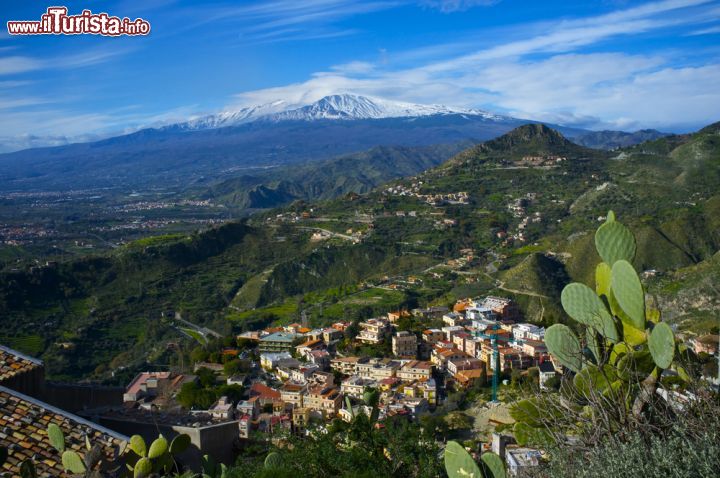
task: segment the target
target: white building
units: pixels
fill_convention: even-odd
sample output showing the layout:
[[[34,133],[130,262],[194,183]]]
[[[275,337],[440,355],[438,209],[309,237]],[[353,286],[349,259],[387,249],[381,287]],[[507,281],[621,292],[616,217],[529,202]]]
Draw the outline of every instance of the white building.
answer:
[[[498,317],[492,309],[485,307],[476,306],[472,307],[468,307],[465,311],[466,317],[470,320],[478,320],[497,321]]]
[[[414,333],[407,331],[399,331],[392,338],[392,351],[395,356],[402,357],[411,357],[413,358],[417,356],[417,338]]]
[[[390,325],[388,320],[384,318],[373,318],[359,324],[361,330],[357,338],[362,342],[372,344],[378,344],[383,342],[390,329]]]
[[[527,323],[522,323],[520,324],[515,324],[512,331],[514,339],[517,340],[525,340],[544,341],[545,329],[536,325]]]
[[[509,476],[515,477],[520,476],[528,476],[532,468],[539,466],[541,455],[540,451],[529,448],[512,448],[508,447],[506,450],[506,457],[507,469]]]
[[[448,326],[463,326],[466,322],[466,318],[464,315],[454,312],[450,312],[443,315],[442,319],[444,324]]]
[[[272,370],[281,367],[297,367],[300,363],[299,361],[293,358],[290,352],[277,352],[275,353],[264,353],[260,354],[260,364],[263,369],[268,370]]]

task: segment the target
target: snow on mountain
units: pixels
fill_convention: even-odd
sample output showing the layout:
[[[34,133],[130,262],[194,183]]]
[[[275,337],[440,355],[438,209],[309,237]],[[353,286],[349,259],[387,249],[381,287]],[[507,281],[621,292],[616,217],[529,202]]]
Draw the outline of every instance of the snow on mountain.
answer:
[[[442,105],[427,105],[408,103],[350,94],[339,94],[324,97],[313,103],[305,105],[293,105],[281,100],[262,105],[252,106],[233,111],[227,111],[212,115],[195,118],[175,126],[184,129],[209,129],[242,124],[260,120],[273,122],[288,121],[343,120],[377,119],[386,118],[407,118],[437,115],[459,114],[493,120],[502,120],[508,118],[481,110],[449,107]]]
[[[230,111],[225,111],[220,113],[194,118],[184,123],[177,125],[185,129],[210,129],[236,125],[253,121],[261,117],[285,111],[289,108],[288,103],[282,100],[278,100],[270,103],[245,107],[238,110]],[[297,105],[293,105],[292,107],[297,107]]]

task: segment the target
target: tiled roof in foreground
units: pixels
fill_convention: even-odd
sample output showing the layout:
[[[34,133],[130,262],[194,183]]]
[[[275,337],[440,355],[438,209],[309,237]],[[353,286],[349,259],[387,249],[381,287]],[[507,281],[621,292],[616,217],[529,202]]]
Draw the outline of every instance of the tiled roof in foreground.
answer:
[[[111,458],[122,449],[122,443],[129,438],[40,401],[0,385],[0,446],[7,448],[9,453],[8,459],[0,469],[0,472],[8,473],[13,476],[19,476],[19,467],[24,460],[31,458],[34,462],[39,476],[60,476],[67,477],[72,476],[64,472],[59,453],[50,445],[47,434],[48,423],[54,423],[60,427],[65,436],[66,449],[77,451],[83,456],[86,452],[85,438],[87,435],[91,443],[100,445],[107,457]]]
[[[42,361],[25,355],[20,352],[1,345],[0,346],[0,383],[1,383],[19,374],[24,373],[43,366]]]

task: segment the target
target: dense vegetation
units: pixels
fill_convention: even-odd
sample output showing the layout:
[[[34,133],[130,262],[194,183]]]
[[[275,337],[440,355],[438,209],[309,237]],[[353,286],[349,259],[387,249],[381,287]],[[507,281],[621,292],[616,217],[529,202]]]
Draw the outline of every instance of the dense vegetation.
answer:
[[[720,245],[720,149],[717,123],[691,135],[669,136],[611,153],[579,147],[547,127],[533,124],[463,152],[441,166],[361,196],[349,195],[322,202],[295,201],[291,206],[199,233],[170,235],[137,241],[108,253],[0,274],[0,322],[3,326],[2,342],[46,359],[50,377],[107,377],[121,366],[141,366],[146,362],[174,363],[176,354],[165,351],[167,342],[181,340],[169,311],[179,311],[186,320],[224,332],[299,320],[303,311],[315,325],[342,319],[365,318],[394,308],[451,302],[461,296],[486,293],[510,296],[517,300],[528,320],[549,324],[567,319],[560,305],[560,290],[571,280],[592,283],[597,257],[590,232],[611,207],[636,233],[639,251],[632,263],[638,271],[656,270],[643,279],[670,319],[688,330],[709,331],[717,324],[720,296],[711,279],[720,273],[717,256]],[[387,187],[413,189],[420,195],[469,192],[468,203],[434,206],[409,194],[387,193]],[[382,148],[364,158],[372,163],[387,154],[417,166],[436,159],[440,149],[413,160],[407,150]],[[316,227],[345,235],[349,229],[364,234],[359,244],[338,238],[311,242],[310,236]],[[472,248],[476,261],[459,271],[437,266],[460,255],[465,248]],[[417,275],[422,281],[393,290],[372,286]],[[527,165],[525,155],[567,158],[539,166]],[[311,220],[276,220],[276,214],[299,215],[312,210]],[[524,241],[503,239],[519,232],[525,218]],[[524,208],[517,215],[508,208],[515,203]],[[321,183],[335,177],[333,173],[320,178]],[[360,160],[363,156],[350,157],[342,161]]]
[[[281,206],[298,199],[307,200],[323,200],[344,196],[351,193],[358,194],[368,193],[376,187],[393,179],[413,175],[440,164],[471,143],[467,141],[450,145],[411,147],[379,146],[363,152],[343,156],[329,160],[312,162],[306,165],[276,168],[260,171],[223,181],[200,193],[200,198],[207,198],[240,209],[261,209]]]

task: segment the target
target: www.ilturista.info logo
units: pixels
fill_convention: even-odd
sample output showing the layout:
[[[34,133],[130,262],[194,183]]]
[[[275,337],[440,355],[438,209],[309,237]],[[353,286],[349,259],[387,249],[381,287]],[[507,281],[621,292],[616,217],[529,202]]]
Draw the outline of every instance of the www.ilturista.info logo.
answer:
[[[12,35],[46,35],[50,34],[59,35],[91,34],[108,36],[135,35],[148,35],[151,28],[149,22],[141,18],[133,20],[111,16],[106,13],[95,14],[86,9],[80,15],[68,15],[67,7],[60,6],[56,7],[48,7],[46,13],[42,15],[39,21],[7,21],[8,33]]]

